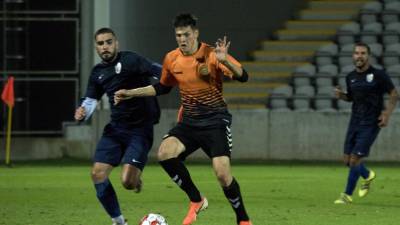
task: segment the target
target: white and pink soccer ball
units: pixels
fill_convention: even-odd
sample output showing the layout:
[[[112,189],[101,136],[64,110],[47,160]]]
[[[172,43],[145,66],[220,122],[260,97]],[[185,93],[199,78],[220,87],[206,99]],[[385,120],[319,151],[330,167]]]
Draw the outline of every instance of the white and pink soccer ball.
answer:
[[[139,225],[168,225],[168,224],[165,218],[159,214],[151,213],[143,217],[140,222]]]

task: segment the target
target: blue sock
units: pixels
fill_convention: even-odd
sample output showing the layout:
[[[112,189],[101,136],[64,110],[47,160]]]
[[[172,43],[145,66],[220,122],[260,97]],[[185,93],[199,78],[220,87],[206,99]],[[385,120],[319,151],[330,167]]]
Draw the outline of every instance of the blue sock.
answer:
[[[357,166],[359,166],[359,170],[361,177],[364,177],[362,178],[367,179],[369,176],[370,171],[365,167],[364,163],[361,163]]]
[[[109,179],[108,179],[101,183],[95,184],[96,194],[97,192],[97,197],[103,206],[106,211],[110,216],[112,219],[121,215],[120,209],[117,197],[114,189]]]
[[[359,167],[357,166],[351,166],[349,172],[346,189],[345,192],[348,195],[352,195],[355,188],[360,175],[359,171]]]

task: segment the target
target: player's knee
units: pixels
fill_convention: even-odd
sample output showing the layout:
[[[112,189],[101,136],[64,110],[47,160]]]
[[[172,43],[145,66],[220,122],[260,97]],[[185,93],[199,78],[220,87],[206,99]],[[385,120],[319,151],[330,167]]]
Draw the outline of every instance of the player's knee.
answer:
[[[92,170],[91,173],[91,177],[93,181],[93,182],[98,183],[100,183],[106,180],[107,178],[107,173],[104,171],[96,170]]]
[[[167,160],[168,159],[177,157],[176,150],[174,150],[178,148],[178,143],[176,143],[176,141],[172,139],[165,139],[161,144],[157,153],[157,157],[159,161]]]
[[[128,190],[131,190],[138,186],[139,182],[137,179],[123,179],[122,182],[123,187]]]
[[[229,186],[232,181],[232,177],[231,174],[230,174],[223,172],[216,171],[216,175],[217,179],[220,184],[220,185],[224,187]]]
[[[359,164],[358,160],[350,160],[349,162],[349,166],[352,167],[357,166]]]
[[[357,166],[360,162],[360,158],[356,156],[352,156],[349,161],[349,165],[350,167]]]

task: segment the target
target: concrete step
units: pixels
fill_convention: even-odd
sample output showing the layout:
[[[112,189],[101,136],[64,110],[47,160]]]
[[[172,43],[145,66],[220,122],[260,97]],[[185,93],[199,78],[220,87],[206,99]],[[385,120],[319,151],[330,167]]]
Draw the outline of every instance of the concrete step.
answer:
[[[320,10],[308,9],[302,10],[299,12],[299,16],[298,18],[302,20],[352,20],[357,19],[357,17],[359,9],[357,7],[356,9],[352,9],[332,10],[324,10],[326,9]]]
[[[290,20],[286,22],[286,26],[284,26],[288,29],[308,30],[323,29],[332,29],[336,30],[338,28],[342,25],[347,23],[354,22],[350,20]]]
[[[333,43],[334,42],[328,41],[278,41],[266,40],[261,43],[261,50],[278,51],[314,51],[318,49],[321,46]]]
[[[305,30],[299,30],[285,29],[281,29],[283,30],[278,30],[276,33],[277,39],[282,40],[299,40],[303,41],[308,40],[313,41],[318,40],[322,41],[333,40],[335,33],[336,35],[336,30],[334,29],[325,29]]]
[[[228,104],[266,104],[268,99],[269,93],[227,93],[223,95],[225,100]]]
[[[346,9],[351,9],[356,8],[358,9],[362,7],[365,3],[370,2],[370,0],[347,1],[335,1],[331,0],[329,1],[309,1],[308,4],[308,8],[311,9],[333,9],[337,10]]]
[[[228,103],[228,108],[231,109],[266,109],[266,104],[248,104],[244,103],[240,104]]]
[[[249,81],[252,82],[279,82],[286,83],[290,82],[292,77],[292,73],[290,72],[251,72],[253,73],[249,74]]]
[[[234,94],[234,93],[238,94],[243,93],[265,93],[269,92],[273,89],[280,86],[287,85],[287,83],[279,82],[250,82],[246,83],[232,82],[226,82],[228,83],[224,83],[224,95],[230,93]]]
[[[241,62],[242,66],[251,74],[254,72],[274,72],[272,73],[279,72],[293,72],[296,67],[309,64],[311,63],[307,62],[266,62],[258,61],[260,62],[250,61],[243,61],[245,62]]]
[[[270,51],[260,50],[258,51],[253,51],[252,53],[252,57],[257,61],[262,61],[277,62],[284,61],[282,62],[310,61],[313,59],[314,53],[316,51],[287,51],[283,50],[279,51]]]

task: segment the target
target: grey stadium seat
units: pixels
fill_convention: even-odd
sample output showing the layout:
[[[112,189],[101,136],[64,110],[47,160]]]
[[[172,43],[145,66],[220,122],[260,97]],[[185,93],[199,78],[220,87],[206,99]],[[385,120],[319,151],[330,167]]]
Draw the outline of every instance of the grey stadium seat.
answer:
[[[356,22],[350,22],[352,23],[347,23],[339,27],[337,31],[337,40],[340,45],[346,44],[353,43],[356,41],[356,36],[360,34],[360,25]]]
[[[327,86],[332,86],[336,77],[337,77],[338,73],[338,69],[337,65],[331,64],[329,65],[325,65],[318,67],[318,71],[316,75],[316,79],[315,82],[318,88],[320,87]]]
[[[400,64],[400,43],[394,43],[396,44],[391,44],[386,46],[385,51],[383,55],[383,62],[386,68],[393,65]]]
[[[316,64],[320,66],[321,65],[333,64],[334,62],[333,58],[337,56],[338,52],[338,47],[335,43],[331,43],[329,44],[321,46],[316,52],[315,55],[315,60]]]
[[[315,100],[315,108],[317,111],[326,112],[331,112],[336,111],[333,107],[334,91],[334,87],[332,86],[326,86],[324,87],[319,87],[317,93]]]
[[[285,86],[278,87],[272,90],[271,95],[269,98],[269,103],[271,110],[276,111],[291,111],[291,110],[288,106],[287,100],[292,97],[293,93],[293,88],[287,85]]]
[[[383,12],[382,10],[381,20],[386,24],[394,22],[399,22],[400,8],[400,1],[391,1],[393,2],[389,2],[385,3],[384,8]]]
[[[383,25],[379,22],[371,22],[373,23],[364,24],[360,35],[360,40],[365,43],[369,44],[378,42],[378,37],[380,37],[383,31]]]
[[[295,70],[293,73],[293,82],[294,86],[298,87],[299,86],[304,86],[309,85],[311,84],[311,80],[314,79],[315,73],[316,73],[316,69],[314,65],[310,64],[305,64],[307,65],[300,66],[295,68]]]
[[[341,100],[337,100],[338,111],[343,112],[350,112],[351,110],[352,103],[350,102],[345,101]]]
[[[400,86],[400,64],[395,64],[397,65],[392,65],[386,68],[386,71],[389,76],[390,76],[392,80],[394,85],[396,86]]]
[[[371,1],[373,2],[368,2],[363,5],[360,11],[360,20],[362,24],[365,24],[378,21],[378,18],[383,8],[382,3],[377,1]]]
[[[293,100],[294,111],[313,111],[310,104],[311,103],[311,99],[314,98],[315,92],[315,88],[311,86],[302,86],[298,88],[297,87]]]
[[[386,24],[385,27],[384,31],[382,35],[382,41],[385,46],[390,44],[399,43],[400,41],[400,22],[391,22],[393,23]]]

